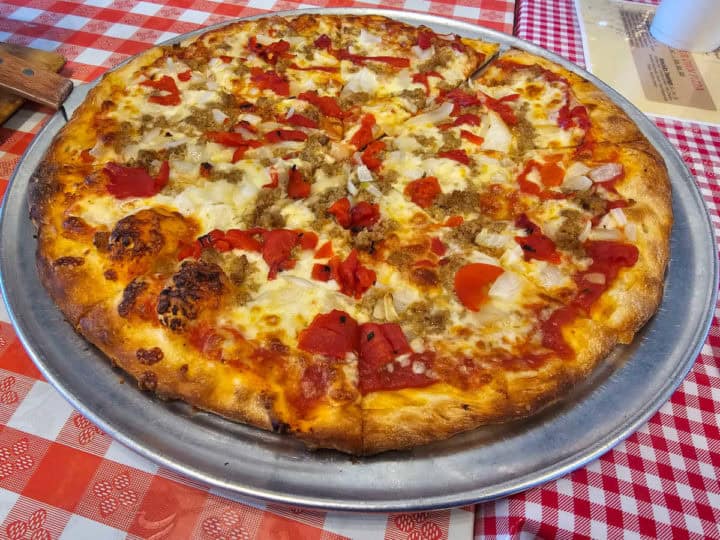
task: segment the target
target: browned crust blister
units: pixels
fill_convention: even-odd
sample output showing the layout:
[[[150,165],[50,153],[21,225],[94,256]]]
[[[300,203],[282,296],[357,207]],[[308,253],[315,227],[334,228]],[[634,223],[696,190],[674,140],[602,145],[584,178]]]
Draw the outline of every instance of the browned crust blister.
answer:
[[[93,240],[81,231],[67,232],[64,223],[68,198],[93,172],[91,167],[77,164],[80,151],[93,147],[103,127],[95,120],[103,105],[132,74],[162,57],[165,49],[153,48],[118,70],[105,76],[75,113],[71,122],[59,133],[30,183],[30,217],[39,230],[37,266],[41,281],[73,326],[118,366],[137,380],[141,388],[165,399],[181,399],[198,408],[263,429],[278,432],[290,431],[310,446],[332,448],[354,454],[372,454],[394,449],[407,449],[490,424],[526,417],[566,394],[568,390],[582,381],[619,343],[628,343],[658,308],[662,294],[672,220],[670,184],[661,158],[627,115],[593,84],[549,61],[515,49],[502,54],[501,58],[528,65],[537,64],[567,78],[578,101],[587,108],[593,125],[589,136],[595,143],[618,149],[627,174],[617,187],[621,196],[635,203],[625,210],[630,220],[640,224],[638,234],[639,261],[632,270],[624,270],[587,318],[581,318],[563,329],[565,339],[575,351],[574,359],[551,358],[539,368],[511,369],[500,367],[488,371],[484,386],[466,391],[441,382],[426,388],[373,392],[361,398],[357,389],[323,408],[322,414],[294,422],[277,381],[267,381],[218,362],[210,362],[182,336],[138,318],[120,316],[117,309],[128,283],[106,279],[107,259],[93,251]],[[330,25],[357,24],[405,29],[407,25],[382,17],[363,18],[325,17]],[[288,24],[301,34],[319,26],[321,16],[311,15],[288,20],[272,18],[266,24]],[[463,39],[464,43],[489,59],[499,46]],[[217,30],[197,39],[209,42],[247,23],[240,22]],[[88,287],[88,280],[103,286]]]

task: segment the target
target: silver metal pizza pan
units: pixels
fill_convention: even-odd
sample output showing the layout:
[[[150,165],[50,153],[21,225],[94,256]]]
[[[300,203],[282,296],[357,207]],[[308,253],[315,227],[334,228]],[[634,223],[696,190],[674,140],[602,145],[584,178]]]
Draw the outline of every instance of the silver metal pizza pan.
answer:
[[[629,114],[666,161],[672,183],[675,220],[671,241],[672,253],[662,307],[631,345],[617,350],[561,402],[528,419],[481,429],[407,452],[392,452],[369,458],[353,458],[331,451],[308,451],[296,440],[226,421],[214,415],[197,412],[182,404],[161,402],[137,390],[135,383],[119,384],[124,376],[111,368],[107,359],[74,332],[39,284],[34,261],[35,243],[27,209],[27,183],[64,119],[56,114],[31,144],[17,168],[5,198],[0,219],[0,266],[2,291],[18,335],[44,375],[68,401],[113,437],[137,452],[169,468],[206,483],[230,497],[239,495],[295,505],[350,511],[379,511],[434,509],[490,500],[534,487],[576,469],[597,458],[641,427],[669,398],[690,369],[705,340],[716,304],[718,265],[712,224],[696,184],[677,152],[650,120],[612,89],[567,60],[514,37],[461,22],[428,15],[375,9],[322,9],[314,12],[326,14],[382,14],[414,24],[424,24],[440,32],[482,38],[542,55],[593,81]],[[88,89],[79,87],[75,99]],[[291,11],[279,15],[293,15],[305,12]]]

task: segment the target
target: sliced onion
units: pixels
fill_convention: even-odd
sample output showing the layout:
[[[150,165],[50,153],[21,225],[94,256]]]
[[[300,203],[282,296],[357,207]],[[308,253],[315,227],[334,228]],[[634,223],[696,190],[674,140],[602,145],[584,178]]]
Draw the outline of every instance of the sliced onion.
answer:
[[[378,87],[377,77],[375,73],[367,68],[364,67],[353,74],[349,76],[343,92],[344,94],[349,93],[366,92],[372,94]]]
[[[427,49],[422,49],[416,45],[411,48],[411,52],[421,61],[425,61],[430,59],[435,53],[434,47],[432,46]]]
[[[196,105],[204,105],[217,100],[218,95],[214,92],[201,90],[199,91],[192,92],[192,96]]]
[[[426,367],[424,363],[416,360],[412,364],[412,368],[411,368],[413,373],[419,375],[425,373],[426,369]]]
[[[240,117],[240,120],[246,121],[252,125],[254,126],[255,125],[261,122],[262,122],[262,118],[259,116],[252,114],[245,114]]]
[[[176,65],[172,58],[168,57],[166,59],[166,64],[169,74],[175,74],[176,72]]]
[[[514,298],[520,291],[522,287],[522,282],[518,275],[513,272],[506,271],[497,278],[490,288],[488,292],[490,296],[506,300]]]
[[[172,141],[165,143],[160,147],[163,149],[170,149],[181,146],[181,145],[186,144],[186,140],[175,140],[177,141]]]
[[[348,191],[352,196],[356,196],[359,192],[359,190],[349,178],[348,178],[346,186]]]
[[[621,226],[625,226],[627,223],[627,219],[622,209],[620,208],[614,208],[610,210],[610,213],[617,223]]]
[[[282,273],[278,275],[289,282],[304,288],[317,288],[317,283],[304,278],[298,276]]]
[[[212,109],[212,113],[214,121],[218,124],[222,124],[230,117],[222,111],[218,109]]]
[[[293,116],[295,112],[295,111],[294,107],[290,107],[285,116],[285,118],[286,120]]]
[[[590,283],[597,284],[601,285],[606,283],[606,278],[604,274],[596,272],[592,272],[594,273],[589,273],[584,275],[584,279]]]
[[[505,245],[507,241],[505,236],[501,234],[493,233],[483,228],[476,236],[474,240],[476,244],[487,247],[492,248],[501,248]]]
[[[581,162],[573,162],[567,169],[565,173],[566,177],[582,176],[587,174],[591,169],[591,168]]]
[[[395,360],[400,366],[405,367],[410,366],[410,353],[406,353],[396,357]],[[422,342],[417,339],[411,342],[410,344],[414,351],[418,352],[422,351],[422,348],[418,351],[415,346],[418,342],[422,347]]]
[[[622,239],[622,235],[619,230],[615,229],[593,228],[587,237],[591,240],[617,241]]]
[[[172,160],[170,163],[171,167],[175,172],[186,175],[190,175],[198,172],[198,164],[192,162],[181,160]]]
[[[361,29],[358,41],[361,45],[369,45],[378,44],[382,42],[382,38],[365,30],[366,29]]]
[[[489,123],[487,131],[482,135],[485,139],[480,148],[490,150],[496,150],[502,152],[508,152],[513,138],[511,133],[507,126],[502,120],[493,110],[487,116]]]
[[[588,237],[590,233],[591,229],[591,222],[587,221],[583,229],[579,235],[578,239],[580,242],[584,242]]]
[[[537,276],[542,286],[549,289],[552,289],[560,287],[565,284],[568,279],[566,275],[562,273],[558,267],[552,264],[545,264],[539,271]]]
[[[357,170],[357,177],[360,182],[373,182],[374,179],[370,170],[364,165],[358,165]]]
[[[589,177],[595,182],[602,183],[611,180],[622,174],[623,168],[621,164],[615,163],[608,163],[592,169],[589,173]]]
[[[435,124],[439,123],[449,118],[454,106],[454,104],[450,102],[445,102],[439,106],[439,107],[428,112],[414,117],[407,121],[405,125],[414,125]]]
[[[578,176],[566,177],[561,187],[564,189],[572,191],[583,191],[589,189],[592,185],[592,180],[586,176],[582,175]]]

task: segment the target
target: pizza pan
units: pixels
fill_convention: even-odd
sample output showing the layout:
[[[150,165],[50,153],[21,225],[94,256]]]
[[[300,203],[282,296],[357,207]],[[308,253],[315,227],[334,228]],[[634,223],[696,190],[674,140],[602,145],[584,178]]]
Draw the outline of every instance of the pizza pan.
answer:
[[[485,501],[528,489],[570,472],[605,453],[644,424],[665,403],[689,371],[707,335],[716,300],[718,271],[712,224],[697,187],[677,152],[651,121],[615,91],[569,61],[514,37],[468,24],[428,15],[375,9],[327,9],[314,11],[323,14],[383,14],[415,25],[424,24],[440,32],[487,39],[543,56],[594,82],[628,113],[666,161],[672,185],[675,220],[671,241],[672,252],[661,309],[630,346],[619,348],[563,400],[526,420],[488,427],[406,452],[392,452],[360,459],[329,451],[307,451],[299,441],[230,422],[176,402],[164,403],[138,391],[135,384],[118,384],[123,375],[111,368],[107,360],[73,331],[41,286],[34,266],[35,242],[27,208],[28,181],[51,141],[64,122],[60,114],[53,117],[29,147],[15,173],[5,199],[0,222],[2,290],[17,333],[42,373],[77,409],[126,446],[160,464],[208,484],[228,496],[242,496],[295,505],[351,511],[377,511],[435,509]],[[290,11],[280,15],[294,15],[302,12]]]

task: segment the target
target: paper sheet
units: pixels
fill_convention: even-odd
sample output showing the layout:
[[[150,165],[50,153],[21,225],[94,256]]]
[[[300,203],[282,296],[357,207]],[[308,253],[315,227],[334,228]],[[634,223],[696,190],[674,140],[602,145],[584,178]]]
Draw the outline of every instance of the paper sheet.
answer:
[[[672,48],[658,41],[650,34],[649,27],[656,7],[643,4],[618,0],[575,0],[589,71],[617,90],[644,112],[653,115],[720,125],[720,50],[710,53],[692,53]]]

